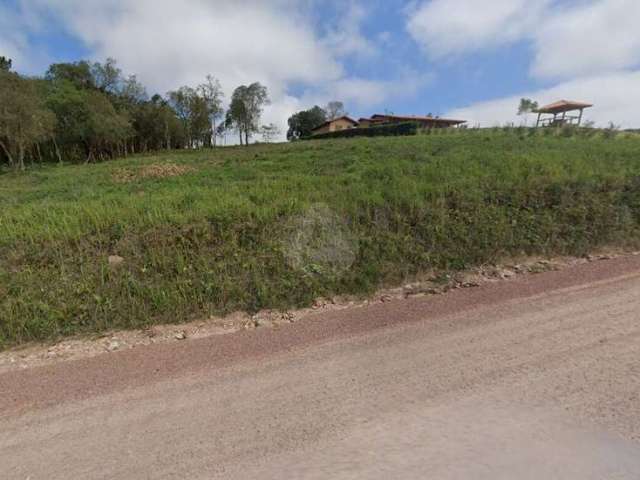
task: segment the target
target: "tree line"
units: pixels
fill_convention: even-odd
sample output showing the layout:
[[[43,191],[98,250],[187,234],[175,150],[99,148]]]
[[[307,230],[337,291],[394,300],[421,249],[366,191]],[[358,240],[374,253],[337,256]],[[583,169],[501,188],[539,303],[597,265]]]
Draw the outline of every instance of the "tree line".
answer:
[[[226,109],[223,90],[218,80],[209,75],[198,87],[184,86],[164,95],[156,94],[150,97],[145,88],[134,75],[125,76],[114,59],[107,59],[104,63],[84,61],[52,64],[43,77],[27,77],[12,71],[12,60],[0,56],[0,165],[7,164],[14,168],[23,169],[27,163],[61,162],[91,162],[161,149],[212,148],[229,134],[237,135],[238,143],[247,146],[258,133],[267,142],[279,134],[276,125],[260,125],[263,108],[270,103],[267,88],[258,82],[236,88]]]

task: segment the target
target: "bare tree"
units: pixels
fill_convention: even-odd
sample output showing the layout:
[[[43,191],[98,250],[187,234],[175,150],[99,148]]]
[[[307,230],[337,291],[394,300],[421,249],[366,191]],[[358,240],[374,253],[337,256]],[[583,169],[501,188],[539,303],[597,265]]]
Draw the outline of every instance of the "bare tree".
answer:
[[[333,120],[347,115],[343,102],[339,101],[330,101],[324,109],[326,113],[327,120]]]
[[[216,145],[216,140],[217,122],[223,115],[224,111],[222,101],[223,103],[224,94],[220,83],[217,79],[210,75],[208,75],[205,82],[198,86],[198,93],[203,99],[207,107],[209,119],[211,123],[211,143],[214,148]]]
[[[173,108],[182,125],[186,138],[188,146],[192,147],[192,134],[190,126],[191,106],[191,99],[195,92],[191,87],[183,86],[177,90],[168,92],[167,96],[169,105]]]

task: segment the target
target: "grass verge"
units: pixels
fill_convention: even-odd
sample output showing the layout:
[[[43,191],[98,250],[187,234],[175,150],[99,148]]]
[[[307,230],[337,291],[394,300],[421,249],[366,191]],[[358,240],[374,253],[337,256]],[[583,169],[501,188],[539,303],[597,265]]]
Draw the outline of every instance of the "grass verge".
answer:
[[[251,311],[307,306],[316,298],[344,294],[366,294],[430,269],[457,270],[498,261],[501,257],[519,255],[583,255],[603,245],[637,245],[640,235],[640,137],[633,135],[596,136],[534,135],[518,129],[511,131],[478,130],[411,137],[317,141],[138,157],[96,165],[34,167],[25,174],[0,173],[0,348],[31,341],[112,329],[139,328],[239,310]]]

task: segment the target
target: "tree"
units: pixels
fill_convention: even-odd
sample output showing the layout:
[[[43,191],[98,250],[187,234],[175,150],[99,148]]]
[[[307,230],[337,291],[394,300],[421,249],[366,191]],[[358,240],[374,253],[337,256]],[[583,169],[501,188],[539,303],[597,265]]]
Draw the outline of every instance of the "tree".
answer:
[[[182,124],[185,135],[190,146],[192,139],[190,126],[191,108],[191,98],[196,92],[190,87],[184,86],[177,90],[169,92],[167,95],[169,104],[172,107]]]
[[[520,116],[525,115],[525,125],[526,125],[529,114],[537,110],[539,106],[537,102],[527,98],[521,98],[518,110],[518,115]]]
[[[126,140],[134,136],[127,112],[123,111],[117,111],[109,96],[96,89],[92,90],[84,90],[67,80],[62,80],[54,83],[51,87],[47,97],[47,106],[55,113],[57,120],[56,139],[56,147],[61,146],[63,152],[67,158],[89,161],[96,158],[113,157],[120,153],[126,154]]]
[[[12,66],[12,60],[4,56],[0,56],[0,72],[8,72],[11,70]]]
[[[244,144],[243,135],[243,129],[241,123],[236,122],[233,111],[235,110],[237,116],[237,110],[239,106],[233,104],[233,101],[226,113],[224,122],[218,127],[217,131],[225,140],[226,145],[226,138],[227,134],[233,131],[237,132],[239,136],[239,144],[242,145]]]
[[[210,143],[214,148],[216,145],[216,136],[217,122],[222,116],[224,112],[222,103],[224,96],[220,82],[212,76],[208,75],[205,82],[198,86],[198,94],[202,97],[206,106],[209,119],[211,123],[211,130],[212,134],[210,138]]]
[[[66,157],[82,156],[76,152],[78,146],[82,144],[86,136],[86,127],[89,116],[87,105],[87,92],[78,88],[72,83],[66,80],[62,80],[49,85],[49,89],[46,98],[47,107],[54,112],[57,120],[56,125],[56,145],[63,149]],[[63,152],[58,152],[61,156]]]
[[[86,135],[84,139],[87,154],[86,161],[88,162],[96,158],[103,159],[104,155],[113,157],[116,151],[128,138],[132,137],[134,133],[126,113],[118,113],[113,105],[105,95],[98,91],[88,92],[86,103],[89,113],[86,126]]]
[[[232,96],[231,102],[226,121],[227,126],[232,126],[239,132],[241,145],[243,136],[244,136],[244,144],[248,146],[251,135],[259,131],[259,124],[264,106],[270,104],[267,88],[257,82],[247,86],[242,85],[235,90]]]
[[[29,150],[42,141],[52,136],[55,125],[55,117],[46,107],[34,80],[23,79],[16,74],[0,71],[0,149],[6,156],[10,165],[23,170],[25,166],[25,158]]]
[[[162,127],[164,139],[164,145],[167,150],[171,149],[173,145],[179,145],[184,136],[184,131],[183,131],[179,120],[176,116],[174,111],[170,106],[168,102],[159,95],[156,94],[152,97],[151,102],[157,112]]]
[[[339,101],[330,101],[325,108],[327,120],[333,120],[347,115],[347,112],[345,110],[343,102]]]
[[[287,132],[287,140],[294,140],[310,136],[313,129],[322,124],[327,120],[327,115],[326,111],[318,106],[314,106],[313,108],[295,113],[288,120],[288,124],[289,128]]]
[[[148,143],[148,139],[142,139],[140,133],[136,127],[140,125],[140,118],[145,112],[144,106],[148,100],[148,96],[145,88],[137,79],[136,75],[131,75],[126,78],[121,77],[119,70],[115,69],[113,65],[105,69],[106,80],[102,79],[101,84],[107,86],[99,89],[99,92],[103,94],[108,98],[115,109],[118,115],[126,117],[133,127],[134,133],[122,142],[123,152],[125,156],[130,152],[136,151],[136,148],[146,150]]]
[[[117,93],[119,97],[129,104],[135,104],[143,102],[149,98],[145,88],[138,80],[136,75],[130,75],[125,79],[121,80]]]
[[[231,112],[227,111],[224,121],[220,122],[216,129],[215,134],[218,138],[218,140],[223,142],[223,145],[227,145],[228,135],[233,132],[235,128],[233,122],[230,118],[230,113]],[[242,137],[240,137],[240,144],[242,144]]]
[[[175,145],[179,145],[183,139],[183,132],[182,127],[173,110],[161,96],[156,94],[148,101],[144,101],[136,105],[133,110],[131,116],[133,127],[136,133],[135,148],[139,151],[145,152],[149,150],[169,149]]]
[[[11,60],[0,56],[0,162],[8,162],[22,169],[28,160],[46,161],[59,160],[83,161],[101,160],[150,150],[215,146],[218,138],[226,138],[227,132],[238,131],[241,144],[248,145],[252,136],[258,134],[264,142],[274,141],[281,133],[276,124],[260,125],[264,107],[270,103],[266,87],[258,83],[240,86],[235,91],[225,119],[223,104],[224,96],[220,82],[210,75],[198,87],[184,86],[167,94],[166,98],[155,94],[150,100],[146,91],[135,75],[125,76],[112,57],[102,62],[82,61],[52,64],[43,78],[24,78],[11,71]]]
[[[195,91],[189,99],[189,118],[190,130],[193,142],[192,147],[211,146],[213,132],[209,112],[209,106],[206,100]]]
[[[83,89],[96,89],[95,81],[91,66],[88,62],[84,61],[73,63],[64,63],[52,64],[44,77],[52,82],[67,81],[73,84],[78,88]]]
[[[205,97],[201,96],[196,89],[187,86],[183,86],[177,90],[168,93],[169,104],[174,110],[182,123],[187,140],[187,146],[190,148],[210,144],[213,133],[210,121],[210,106]]]
[[[112,58],[107,58],[106,62],[103,65],[98,62],[94,63],[91,67],[91,72],[94,84],[100,91],[111,93],[116,93],[118,90],[122,75],[122,71],[116,66],[116,60]]]

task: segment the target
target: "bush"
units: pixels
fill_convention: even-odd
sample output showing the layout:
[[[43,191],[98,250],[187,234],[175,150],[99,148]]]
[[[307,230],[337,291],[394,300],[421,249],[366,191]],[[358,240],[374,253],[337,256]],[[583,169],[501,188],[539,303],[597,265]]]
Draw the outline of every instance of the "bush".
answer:
[[[418,132],[418,124],[414,122],[409,122],[397,124],[386,125],[364,128],[358,128],[343,130],[316,135],[311,137],[307,137],[307,139],[326,139],[343,138],[366,137],[391,136],[407,136],[416,135]]]

